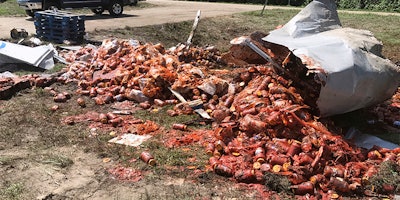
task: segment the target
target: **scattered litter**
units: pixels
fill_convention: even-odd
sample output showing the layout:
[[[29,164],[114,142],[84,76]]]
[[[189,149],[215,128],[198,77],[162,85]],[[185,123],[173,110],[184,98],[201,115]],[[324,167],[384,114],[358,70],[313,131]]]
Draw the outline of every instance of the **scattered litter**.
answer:
[[[178,124],[176,123],[172,125],[172,128],[178,130],[186,131],[187,129],[187,125],[183,124]]]
[[[1,73],[0,74],[0,78],[13,78],[18,77],[16,75],[8,71],[5,72]]]
[[[86,107],[86,101],[82,98],[78,98],[77,100],[77,104],[81,107],[83,108]]]
[[[158,130],[159,130],[159,125],[152,121],[148,120],[146,120],[143,124],[143,121],[141,120],[137,121],[140,123],[136,124],[136,133],[142,135],[146,135],[154,132]]]
[[[170,88],[169,89],[172,93],[173,94],[183,103],[187,103],[190,107],[194,109],[194,111],[200,115],[202,117],[206,119],[211,119],[211,118],[207,112],[202,108],[199,106],[202,105],[202,101],[199,101],[201,102],[194,100],[196,101],[189,101],[189,102],[184,99],[184,97],[177,92]]]
[[[145,135],[127,134],[123,134],[123,135],[116,137],[108,141],[108,142],[113,143],[122,144],[124,145],[136,147],[143,143],[145,141],[152,137],[149,135]]]
[[[125,181],[136,182],[140,181],[143,177],[142,176],[143,172],[139,170],[134,169],[130,167],[116,166],[118,167],[116,167],[109,169],[108,168],[108,172],[116,178],[116,179]]]
[[[132,113],[132,111],[126,110],[116,110],[112,111],[113,114],[124,115],[131,115]]]
[[[28,38],[26,37],[28,37],[28,33],[25,29],[17,28],[19,29],[15,28],[14,28],[10,31],[10,35],[12,39]]]
[[[140,154],[140,158],[141,160],[149,165],[154,166],[156,165],[156,161],[150,152],[146,151],[144,151]]]
[[[127,92],[126,98],[129,100],[134,100],[140,103],[143,102],[149,101],[149,98],[144,95],[142,91],[134,89],[132,89],[128,94]]]
[[[42,43],[42,42],[39,38],[33,37],[32,37],[28,40],[31,42],[36,45],[41,45]]]

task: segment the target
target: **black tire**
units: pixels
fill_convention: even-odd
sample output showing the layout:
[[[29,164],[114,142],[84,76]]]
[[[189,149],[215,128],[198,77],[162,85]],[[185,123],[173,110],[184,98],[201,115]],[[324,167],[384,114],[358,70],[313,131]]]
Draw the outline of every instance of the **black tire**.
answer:
[[[50,1],[49,2],[45,2],[44,10],[52,10],[56,9],[59,10],[60,8],[60,6],[56,3],[58,2]]]
[[[132,6],[136,6],[138,4],[138,0],[134,0],[128,5]]]
[[[20,37],[17,29],[13,28],[15,29],[13,29],[10,31],[10,35],[12,39],[18,39]]]
[[[91,11],[97,15],[101,15],[104,11],[104,8],[97,8],[95,9],[91,9]]]
[[[25,10],[25,12],[28,16],[33,17],[34,17],[34,11],[32,10]]]
[[[112,0],[110,5],[108,9],[108,10],[110,14],[110,15],[114,16],[118,16],[122,15],[123,11],[123,6],[122,2],[116,0]]]

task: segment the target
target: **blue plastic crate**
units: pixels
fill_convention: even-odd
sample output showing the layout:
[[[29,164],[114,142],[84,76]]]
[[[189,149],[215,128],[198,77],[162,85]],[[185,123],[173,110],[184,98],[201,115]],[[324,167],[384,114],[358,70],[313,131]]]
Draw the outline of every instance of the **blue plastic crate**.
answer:
[[[66,35],[48,34],[43,34],[39,37],[46,40],[50,40],[58,43],[62,43],[66,40],[77,41],[82,41],[84,37],[84,34],[77,34],[72,36]]]
[[[34,23],[36,30],[36,35],[47,40],[57,42],[62,42],[65,40],[83,40],[83,36],[85,35],[85,28],[84,21],[85,17],[82,15],[76,15],[68,12],[62,11],[57,11],[48,10],[42,11],[35,12],[35,19]]]

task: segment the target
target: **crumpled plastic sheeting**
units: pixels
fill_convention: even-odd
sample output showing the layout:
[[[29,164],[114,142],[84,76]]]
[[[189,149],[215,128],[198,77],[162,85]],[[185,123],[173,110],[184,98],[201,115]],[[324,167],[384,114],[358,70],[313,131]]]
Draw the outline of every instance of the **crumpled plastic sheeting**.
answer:
[[[0,65],[10,63],[22,63],[27,64],[49,70],[53,68],[54,64],[53,55],[55,55],[55,51],[53,46],[51,44],[47,45],[43,45],[35,47],[30,47],[22,45],[15,44],[3,41],[0,41]]]
[[[322,84],[320,95],[317,103],[321,116],[327,116],[349,112],[381,102],[391,97],[396,90],[400,83],[400,69],[394,64],[381,56],[382,43],[376,39],[370,31],[347,28],[342,28],[337,13],[334,1],[328,0],[314,0],[286,24],[282,28],[269,32],[271,33],[262,40],[282,45],[287,47],[308,66],[309,72],[314,74],[314,78]]]

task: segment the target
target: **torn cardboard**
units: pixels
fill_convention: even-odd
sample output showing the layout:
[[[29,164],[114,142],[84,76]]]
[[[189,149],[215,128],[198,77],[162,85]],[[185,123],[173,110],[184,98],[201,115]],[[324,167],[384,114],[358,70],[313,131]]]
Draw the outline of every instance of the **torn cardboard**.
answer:
[[[123,134],[123,135],[113,138],[107,142],[113,143],[122,144],[124,145],[136,147],[142,144],[142,143],[152,137],[149,135],[145,135],[127,134]]]

